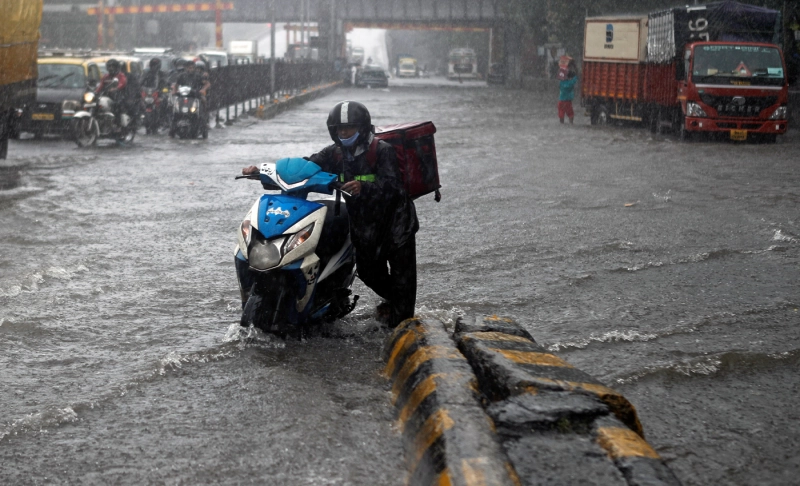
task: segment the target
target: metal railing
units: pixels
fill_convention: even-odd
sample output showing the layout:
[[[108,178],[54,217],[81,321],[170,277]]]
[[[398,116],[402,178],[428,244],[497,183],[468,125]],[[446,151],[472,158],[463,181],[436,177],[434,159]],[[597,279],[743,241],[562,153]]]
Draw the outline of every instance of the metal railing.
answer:
[[[271,82],[271,67],[269,62],[253,64],[236,64],[209,69],[209,79],[211,86],[208,96],[208,110],[217,113],[217,123],[221,122],[221,111],[225,109],[225,121],[229,122],[239,117],[240,104],[243,113],[251,111],[259,106],[266,106],[274,100],[295,94],[305,89],[337,80],[338,76],[330,63],[318,61],[296,62],[277,60],[275,66],[274,87]]]

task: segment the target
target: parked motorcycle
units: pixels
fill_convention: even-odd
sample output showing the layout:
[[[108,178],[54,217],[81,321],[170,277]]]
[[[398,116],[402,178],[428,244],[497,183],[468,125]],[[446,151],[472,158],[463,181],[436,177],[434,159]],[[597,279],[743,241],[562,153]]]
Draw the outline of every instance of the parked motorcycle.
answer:
[[[243,307],[240,324],[244,327],[255,326],[264,331],[281,335],[302,334],[313,325],[343,317],[355,308],[358,296],[350,298],[355,272],[355,253],[350,239],[349,222],[346,207],[342,202],[336,175],[323,172],[317,164],[301,158],[285,158],[273,163],[263,163],[258,174],[236,178],[259,179],[266,190],[279,190],[281,194],[266,194],[258,197],[240,225],[234,259]],[[320,199],[307,199],[311,193]]]
[[[199,133],[205,140],[208,136],[208,129],[199,94],[189,86],[179,86],[174,100],[171,125],[169,133],[171,137],[177,136],[182,139],[189,138],[196,139]]]
[[[96,94],[92,91],[87,91],[84,95],[83,111],[76,112],[71,123],[71,131],[78,146],[83,147],[95,145],[99,138],[112,138],[120,142],[131,143],[136,135],[136,122],[130,115],[121,110],[119,117],[114,113],[115,103],[107,94],[107,90],[117,85],[116,80],[111,83],[101,93]]]
[[[164,88],[161,90],[155,87],[142,87],[142,99],[144,116],[143,123],[147,134],[156,134],[161,127],[169,126],[169,105],[168,101],[169,95],[169,88]]]

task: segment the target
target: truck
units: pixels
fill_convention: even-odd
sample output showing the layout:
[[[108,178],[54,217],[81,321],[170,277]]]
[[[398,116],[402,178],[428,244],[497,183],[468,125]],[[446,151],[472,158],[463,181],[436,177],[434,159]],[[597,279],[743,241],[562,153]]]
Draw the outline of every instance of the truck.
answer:
[[[0,23],[0,159],[6,159],[8,147],[8,140],[16,130],[18,114],[24,106],[34,103],[36,98],[37,67],[39,31],[41,21],[43,4],[43,0],[0,0],[0,10],[3,14],[3,19]]]
[[[475,79],[479,78],[477,67],[477,57],[474,50],[470,48],[456,48],[451,50],[448,55],[448,68],[447,75],[448,79]]]
[[[788,129],[788,82],[785,62],[780,48],[782,27],[780,12],[731,1],[723,1],[702,5],[670,8],[641,16],[609,16],[586,18],[581,102],[586,108],[592,124],[608,124],[612,119],[646,123],[653,133],[677,132],[682,142],[699,133],[721,133],[736,141],[755,139],[772,143]]]
[[[418,77],[418,63],[416,59],[412,57],[408,56],[398,58],[397,71],[397,77]]]
[[[249,40],[234,40],[229,42],[228,51],[230,58],[230,63],[235,64],[252,64],[257,62],[258,56],[258,42]]]

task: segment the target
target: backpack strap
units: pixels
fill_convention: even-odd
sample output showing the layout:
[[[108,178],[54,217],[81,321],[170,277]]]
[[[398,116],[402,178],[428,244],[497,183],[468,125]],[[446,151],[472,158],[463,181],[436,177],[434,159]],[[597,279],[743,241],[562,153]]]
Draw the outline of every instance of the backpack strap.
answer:
[[[371,169],[374,169],[377,163],[377,155],[379,139],[373,135],[373,139],[368,148],[366,154],[366,158],[367,162]]]

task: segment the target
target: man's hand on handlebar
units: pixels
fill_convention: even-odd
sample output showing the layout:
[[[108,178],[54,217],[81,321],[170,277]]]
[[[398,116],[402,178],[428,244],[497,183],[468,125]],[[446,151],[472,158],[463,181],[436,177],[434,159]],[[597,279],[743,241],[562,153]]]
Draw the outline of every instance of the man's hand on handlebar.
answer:
[[[341,190],[349,195],[356,196],[360,194],[362,185],[360,181],[354,181],[356,180],[347,182],[341,186]]]
[[[260,171],[258,167],[256,166],[252,166],[251,164],[251,166],[243,168],[242,170],[242,174],[245,175],[254,175],[259,173]]]

